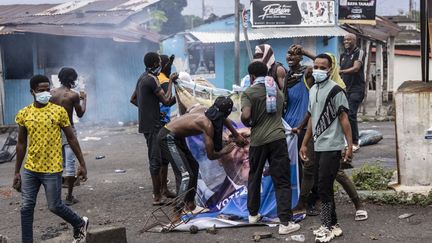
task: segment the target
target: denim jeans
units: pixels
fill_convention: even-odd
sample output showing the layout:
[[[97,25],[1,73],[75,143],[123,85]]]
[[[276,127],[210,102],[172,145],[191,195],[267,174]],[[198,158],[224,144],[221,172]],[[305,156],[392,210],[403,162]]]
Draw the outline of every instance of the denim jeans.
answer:
[[[61,172],[57,173],[40,173],[34,172],[24,169],[22,175],[22,196],[21,215],[22,237],[22,242],[25,243],[33,242],[33,231],[34,209],[38,193],[41,185],[45,186],[44,187],[49,210],[65,220],[75,228],[78,228],[84,224],[84,221],[61,201]]]

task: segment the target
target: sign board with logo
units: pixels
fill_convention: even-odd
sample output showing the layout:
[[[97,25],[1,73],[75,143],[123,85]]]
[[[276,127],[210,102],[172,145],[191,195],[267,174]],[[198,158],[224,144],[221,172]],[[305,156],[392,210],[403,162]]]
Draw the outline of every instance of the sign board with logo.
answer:
[[[317,0],[299,0],[295,1],[291,0],[251,0],[251,19],[252,27],[275,27],[318,26],[331,26],[335,25],[335,2],[332,0],[323,1]]]
[[[339,23],[358,24],[363,24],[376,25],[376,19],[375,21],[376,11],[376,0],[340,0],[339,5]]]

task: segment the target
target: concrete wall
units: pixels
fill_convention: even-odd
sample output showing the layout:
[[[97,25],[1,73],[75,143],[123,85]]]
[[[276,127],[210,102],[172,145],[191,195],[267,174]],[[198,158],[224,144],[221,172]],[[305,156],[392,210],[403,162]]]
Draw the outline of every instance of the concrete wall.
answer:
[[[432,187],[432,140],[425,139],[426,130],[432,127],[432,83],[414,82],[404,82],[395,94],[396,108],[396,118],[397,146],[398,160],[400,177],[399,179],[402,186],[419,186]]]
[[[394,77],[393,90],[390,91],[396,91],[400,85],[404,82],[408,80],[421,80],[421,58],[419,57],[403,56],[395,56],[394,65]],[[430,69],[430,77],[432,77],[432,69]]]

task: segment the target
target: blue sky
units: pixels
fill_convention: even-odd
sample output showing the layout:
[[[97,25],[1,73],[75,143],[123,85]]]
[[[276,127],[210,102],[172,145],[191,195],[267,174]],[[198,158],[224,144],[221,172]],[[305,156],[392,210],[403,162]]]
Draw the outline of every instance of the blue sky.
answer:
[[[394,15],[398,14],[398,10],[401,9],[406,12],[408,10],[408,6],[409,0],[377,0],[377,14],[382,15]],[[210,6],[210,9],[218,15],[221,15],[229,13],[233,11],[233,0],[205,0],[206,4]],[[25,3],[29,4],[50,3],[58,3],[65,2],[68,0],[0,0],[0,4],[14,4]],[[183,12],[186,14],[192,14],[201,15],[201,4],[197,4],[198,0],[188,0],[189,4],[188,8]],[[419,0],[415,0],[416,8],[419,9]],[[250,0],[241,0],[242,3],[248,3]],[[221,4],[222,1],[228,3],[226,4]]]

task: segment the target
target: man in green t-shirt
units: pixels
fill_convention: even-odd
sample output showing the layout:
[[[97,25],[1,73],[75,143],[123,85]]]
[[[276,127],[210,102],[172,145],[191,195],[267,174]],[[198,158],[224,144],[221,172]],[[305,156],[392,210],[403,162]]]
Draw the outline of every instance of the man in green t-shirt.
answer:
[[[282,115],[284,99],[283,94],[277,87],[276,82],[270,77],[266,77],[267,73],[267,66],[263,63],[258,61],[250,64],[248,68],[251,82],[251,86],[246,89],[242,95],[242,110],[241,119],[244,125],[251,127],[251,137],[249,155],[250,170],[248,180],[248,199],[249,223],[255,223],[259,221],[261,217],[258,212],[260,207],[260,198],[261,180],[264,166],[267,160],[270,167],[269,169],[275,189],[278,216],[281,223],[279,227],[279,234],[288,234],[300,229],[300,225],[292,222],[291,198],[290,165],[284,127],[282,123]]]

